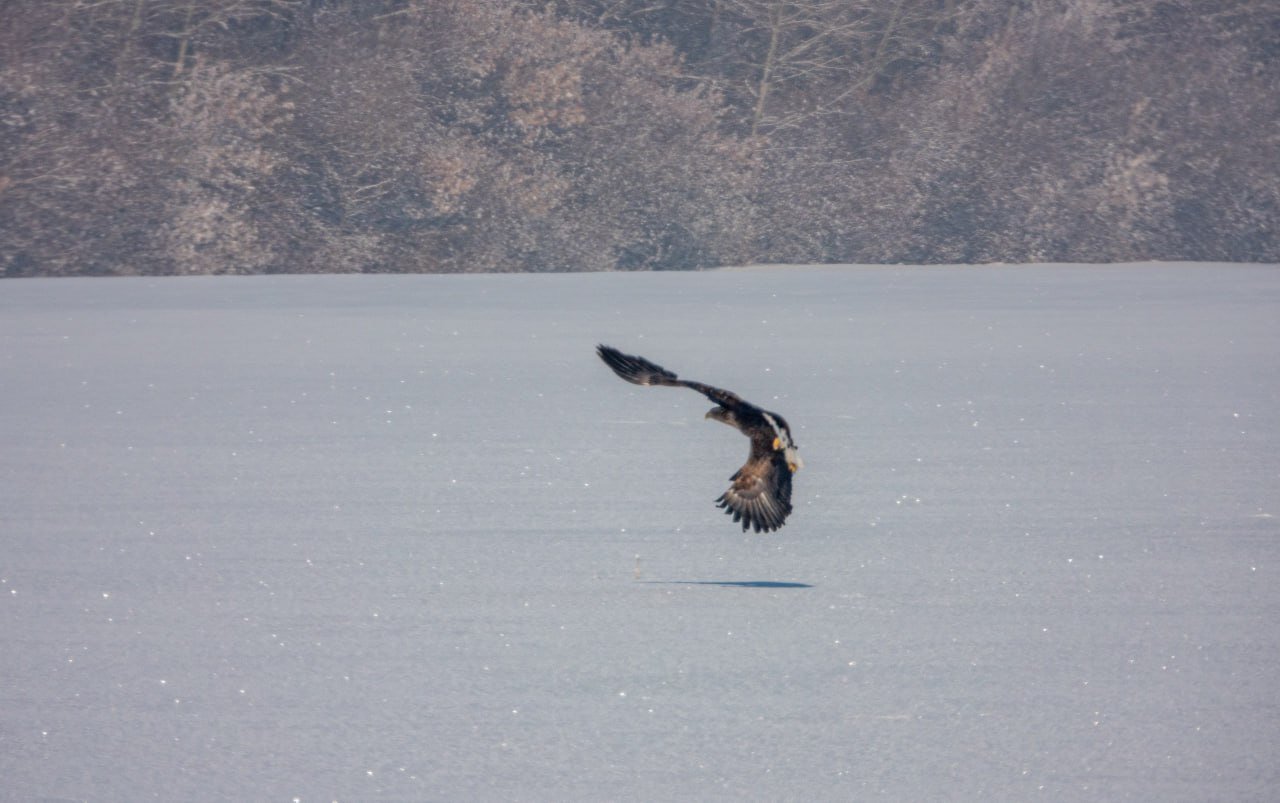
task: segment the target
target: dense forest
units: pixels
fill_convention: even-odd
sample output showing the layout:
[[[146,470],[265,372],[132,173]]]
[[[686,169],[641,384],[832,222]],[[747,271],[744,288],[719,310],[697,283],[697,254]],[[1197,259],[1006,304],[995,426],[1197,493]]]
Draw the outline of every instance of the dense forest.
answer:
[[[1184,260],[1280,261],[1280,4],[1272,0],[466,0],[8,0],[0,5],[0,269],[7,276],[304,272],[447,272],[682,269],[754,262],[936,262]]]

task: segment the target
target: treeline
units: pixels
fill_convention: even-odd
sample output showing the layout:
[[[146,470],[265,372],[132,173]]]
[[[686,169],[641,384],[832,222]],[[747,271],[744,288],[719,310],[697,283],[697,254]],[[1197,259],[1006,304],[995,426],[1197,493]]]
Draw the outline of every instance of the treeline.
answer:
[[[9,0],[0,7],[0,268],[6,276],[303,272],[436,272],[683,269],[752,262],[921,262],[1189,260],[1280,261],[1280,7],[1272,0],[647,0]]]

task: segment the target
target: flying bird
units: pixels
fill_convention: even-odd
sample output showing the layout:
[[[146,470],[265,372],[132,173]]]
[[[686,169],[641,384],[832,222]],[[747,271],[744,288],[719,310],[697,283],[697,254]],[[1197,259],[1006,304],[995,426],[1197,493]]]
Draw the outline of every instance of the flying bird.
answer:
[[[742,524],[743,531],[769,532],[781,528],[791,511],[792,474],[803,466],[786,420],[781,416],[748,403],[733,393],[697,382],[679,379],[676,374],[641,357],[628,355],[606,345],[599,345],[596,350],[601,359],[622,379],[637,385],[687,387],[704,395],[717,404],[704,416],[737,428],[751,440],[747,462],[732,475],[730,488],[716,500],[717,506]]]

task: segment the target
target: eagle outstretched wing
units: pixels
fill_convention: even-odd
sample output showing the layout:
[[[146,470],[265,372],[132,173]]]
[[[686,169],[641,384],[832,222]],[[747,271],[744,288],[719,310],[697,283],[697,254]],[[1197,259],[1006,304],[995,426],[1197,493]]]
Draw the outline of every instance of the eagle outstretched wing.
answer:
[[[687,387],[703,394],[716,403],[726,407],[751,406],[735,394],[728,391],[700,383],[679,379],[676,374],[642,357],[625,354],[611,347],[602,344],[597,347],[597,354],[618,376],[631,383],[646,386],[662,386]]]
[[[753,448],[746,464],[732,476],[730,488],[716,500],[718,506],[733,516],[735,522],[741,521],[744,532],[750,527],[757,532],[768,532],[780,528],[791,511],[792,472],[781,451],[765,452],[756,448],[753,440]]]
[[[744,531],[769,532],[781,527],[791,512],[792,474],[802,465],[785,419],[748,403],[731,392],[700,383],[681,379],[674,373],[639,356],[627,355],[606,345],[598,345],[597,354],[621,378],[637,385],[686,387],[703,394],[718,405],[706,415],[733,426],[751,439],[751,447],[747,461],[731,478],[731,487],[715,503],[742,525]]]

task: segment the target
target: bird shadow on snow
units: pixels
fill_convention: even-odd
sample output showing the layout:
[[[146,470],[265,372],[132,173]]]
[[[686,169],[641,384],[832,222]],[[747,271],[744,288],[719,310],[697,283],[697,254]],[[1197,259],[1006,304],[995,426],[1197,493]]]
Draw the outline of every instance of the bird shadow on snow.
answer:
[[[704,580],[639,580],[638,583],[647,584],[692,585],[743,588],[776,589],[800,589],[813,588],[811,584],[795,582],[769,581]]]

